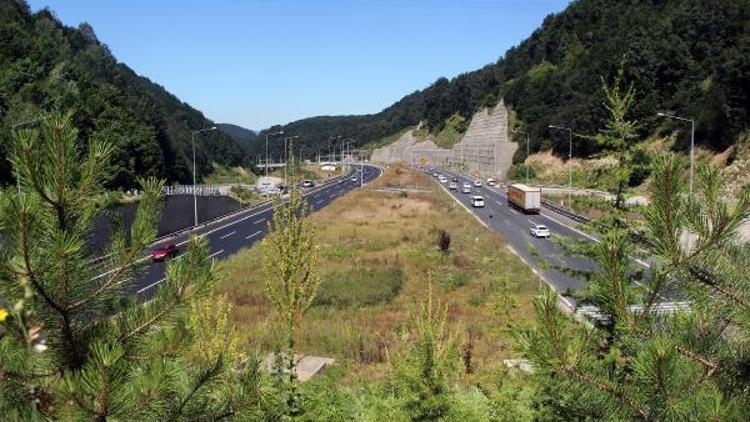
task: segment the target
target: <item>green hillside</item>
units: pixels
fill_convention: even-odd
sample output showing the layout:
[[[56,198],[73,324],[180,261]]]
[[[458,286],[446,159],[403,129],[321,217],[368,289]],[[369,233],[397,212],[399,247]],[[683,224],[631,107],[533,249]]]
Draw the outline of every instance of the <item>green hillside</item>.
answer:
[[[655,113],[663,111],[697,118],[696,142],[718,151],[735,142],[739,133],[747,129],[750,91],[750,0],[661,0],[657,1],[577,0],[561,13],[548,16],[541,27],[517,46],[509,50],[495,63],[451,79],[441,78],[425,89],[408,95],[383,111],[373,115],[311,118],[272,128],[299,135],[312,151],[333,135],[355,138],[360,145],[385,137],[424,120],[435,134],[441,133],[447,121],[455,114],[468,118],[483,106],[495,104],[501,96],[531,134],[532,152],[552,146],[559,153],[567,153],[562,134],[550,133],[546,126],[553,124],[570,126],[579,134],[594,134],[602,125],[604,117],[600,77],[611,80],[622,62],[625,69],[625,84],[633,83],[637,93],[632,117],[641,123],[640,134],[644,136],[660,130],[685,129],[674,122],[659,120]],[[580,137],[575,140],[574,151],[576,156],[588,156],[597,152],[597,144]],[[684,147],[688,139],[688,130],[682,130],[676,148]]]
[[[17,0],[0,0],[0,185],[12,182],[6,150],[11,134],[12,125],[34,118],[46,111],[59,110],[72,112],[82,140],[105,138],[116,145],[117,151],[113,161],[116,166],[111,187],[133,187],[135,176],[154,175],[170,180],[186,182],[191,179],[191,130],[213,125],[202,114],[145,77],[139,76],[126,65],[118,62],[106,45],[98,41],[91,26],[84,23],[77,28],[65,27],[48,9],[31,14],[27,3]],[[246,155],[237,143],[221,131],[202,134],[196,145],[198,173],[203,176],[213,171],[212,162],[228,165],[241,165]]]

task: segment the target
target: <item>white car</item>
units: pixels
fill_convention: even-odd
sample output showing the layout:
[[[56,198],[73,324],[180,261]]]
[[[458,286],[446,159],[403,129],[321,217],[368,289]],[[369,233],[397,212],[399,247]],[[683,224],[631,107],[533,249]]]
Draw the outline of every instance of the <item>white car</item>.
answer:
[[[494,186],[496,185],[496,181],[492,178],[488,178],[487,181],[487,185],[490,186]]]
[[[478,179],[474,181],[474,186],[476,187],[480,187],[482,186],[482,182]]]
[[[540,238],[549,238],[550,234],[550,231],[545,225],[535,224],[530,228],[530,234],[535,237]]]
[[[439,179],[440,183],[447,183],[447,178],[443,177],[440,177]]]
[[[457,183],[453,182],[452,181],[449,185],[449,189],[453,190],[457,190],[458,186]]]
[[[351,182],[355,182],[355,184],[358,180],[356,176],[354,176],[350,178]]]
[[[314,182],[311,180],[307,179],[303,181],[302,186],[305,187],[312,187],[314,186]]]
[[[467,186],[464,185],[462,189],[462,193],[469,194],[471,193],[471,188]]]
[[[470,199],[471,205],[476,208],[483,207],[484,207],[484,198],[481,196],[472,196]]]

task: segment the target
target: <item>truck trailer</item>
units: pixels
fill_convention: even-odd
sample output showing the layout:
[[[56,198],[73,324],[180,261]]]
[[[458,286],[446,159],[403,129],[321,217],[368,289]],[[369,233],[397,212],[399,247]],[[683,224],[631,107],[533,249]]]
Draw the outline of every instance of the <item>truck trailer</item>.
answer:
[[[533,213],[537,214],[540,212],[541,204],[541,188],[537,187],[530,187],[523,184],[511,184],[507,190],[508,206],[514,206],[526,213]]]

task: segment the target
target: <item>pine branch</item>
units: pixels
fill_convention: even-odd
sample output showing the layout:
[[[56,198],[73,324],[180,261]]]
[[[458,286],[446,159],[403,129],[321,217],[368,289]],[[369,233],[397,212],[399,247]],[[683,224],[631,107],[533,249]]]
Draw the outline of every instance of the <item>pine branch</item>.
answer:
[[[562,373],[566,374],[605,393],[623,403],[637,414],[641,418],[645,420],[650,420],[649,413],[630,398],[615,388],[583,373],[571,366],[563,367]]]

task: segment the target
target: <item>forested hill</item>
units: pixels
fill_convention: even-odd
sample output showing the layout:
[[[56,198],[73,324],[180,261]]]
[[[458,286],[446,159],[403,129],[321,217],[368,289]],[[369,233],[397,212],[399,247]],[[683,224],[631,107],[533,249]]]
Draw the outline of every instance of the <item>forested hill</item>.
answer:
[[[659,129],[675,127],[678,123],[658,120],[655,113],[663,111],[697,118],[696,141],[716,149],[721,149],[735,141],[739,133],[747,128],[750,90],[750,0],[577,0],[561,13],[548,16],[541,27],[517,46],[508,50],[498,62],[450,80],[440,79],[426,89],[411,94],[380,113],[362,116],[320,117],[305,119],[272,129],[300,135],[309,150],[326,145],[330,136],[354,137],[361,145],[396,132],[421,120],[427,121],[432,131],[438,131],[455,112],[467,117],[487,104],[494,104],[500,96],[516,114],[517,122],[530,132],[534,150],[551,146],[568,151],[559,134],[549,133],[548,124],[571,126],[576,133],[591,134],[601,128],[603,116],[600,76],[611,80],[622,61],[627,83],[633,83],[638,93],[632,116],[640,121],[642,134],[646,135]],[[596,145],[578,136],[575,140],[575,155],[587,155],[596,152]],[[498,16],[498,25],[509,16]],[[686,135],[679,142],[687,142]]]
[[[0,0],[0,185],[12,181],[6,154],[13,124],[35,118],[41,113],[56,110],[73,113],[80,139],[104,138],[114,143],[117,149],[113,187],[132,188],[136,176],[153,175],[184,183],[191,179],[191,130],[213,125],[201,112],[184,103],[160,86],[138,75],[123,63],[118,63],[105,45],[98,41],[91,27],[85,23],[75,28],[63,26],[50,11],[45,10],[32,14],[25,2],[17,0]],[[240,164],[246,156],[239,145],[222,131],[202,133],[196,145],[199,175],[210,173],[212,161],[232,165]]]
[[[250,146],[251,142],[257,138],[257,134],[255,131],[245,128],[241,126],[227,123],[217,123],[216,126],[241,146],[246,149]]]

